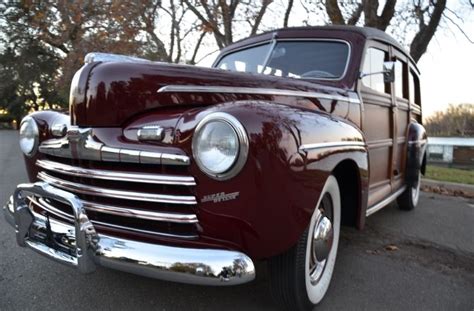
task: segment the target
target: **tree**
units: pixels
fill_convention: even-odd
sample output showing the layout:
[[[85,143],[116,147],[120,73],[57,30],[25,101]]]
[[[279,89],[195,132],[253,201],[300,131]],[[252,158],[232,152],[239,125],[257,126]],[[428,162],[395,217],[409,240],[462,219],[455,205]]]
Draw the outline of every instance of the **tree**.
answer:
[[[429,134],[433,136],[474,136],[474,104],[462,104],[456,105],[450,104],[446,111],[442,112],[437,112],[431,117],[426,120],[425,125]]]
[[[357,1],[351,0],[347,1],[325,0],[311,1],[313,0],[302,0],[307,8],[313,8],[312,12],[324,10],[326,14],[330,24],[341,25],[362,25],[379,29],[386,32],[391,26],[391,33],[400,40],[402,44],[408,45],[410,53],[415,62],[418,62],[421,57],[426,51],[429,44],[442,23],[448,23],[454,25],[471,43],[472,41],[465,33],[460,25],[462,19],[455,11],[448,8],[446,0],[416,0],[412,1],[394,0],[386,0],[380,11],[379,8],[380,4],[378,0],[363,0]],[[406,43],[407,34],[414,33],[414,36],[408,35],[410,41]],[[468,10],[473,8],[472,3],[470,8],[466,7]]]
[[[221,49],[234,42],[234,29],[239,21],[244,21],[250,28],[249,35],[253,35],[257,33],[268,7],[272,2],[272,0],[251,1],[231,0],[229,3],[224,0],[213,1],[197,0],[183,0],[183,2],[196,16],[202,24],[202,30],[206,32],[210,32],[214,35],[217,46]]]
[[[126,1],[111,1],[102,0],[96,1],[81,0],[72,2],[68,1],[48,2],[22,2],[6,3],[0,5],[0,10],[3,20],[0,30],[5,33],[5,46],[11,48],[16,56],[20,53],[17,49],[21,46],[20,42],[30,39],[36,40],[41,51],[57,64],[57,69],[62,68],[54,75],[57,79],[57,86],[63,98],[67,98],[69,91],[69,83],[75,71],[81,67],[84,55],[91,51],[102,51],[126,54],[141,54],[141,43],[137,39],[140,29],[139,21],[133,18],[134,11],[130,11]]]

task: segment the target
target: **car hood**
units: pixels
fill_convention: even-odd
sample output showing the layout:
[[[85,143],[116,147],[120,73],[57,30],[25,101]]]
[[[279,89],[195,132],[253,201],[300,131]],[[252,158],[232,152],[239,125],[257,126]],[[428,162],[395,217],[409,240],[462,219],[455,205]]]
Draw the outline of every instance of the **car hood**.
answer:
[[[227,102],[246,100],[269,100],[284,103],[288,102],[277,90],[299,91],[296,96],[305,98],[304,92],[311,92],[319,94],[331,94],[340,98],[350,96],[346,92],[340,89],[311,82],[294,79],[246,73],[231,72],[217,69],[194,66],[161,63],[97,62],[84,65],[75,75],[72,83],[70,101],[71,123],[78,126],[105,127],[124,126],[137,116],[151,110],[173,110],[180,109],[184,110],[197,107],[202,107]],[[310,100],[317,108],[319,104],[318,99],[313,96]],[[266,92],[251,91],[264,89]],[[271,94],[271,90],[276,90],[276,94]],[[297,101],[290,101],[297,105]]]

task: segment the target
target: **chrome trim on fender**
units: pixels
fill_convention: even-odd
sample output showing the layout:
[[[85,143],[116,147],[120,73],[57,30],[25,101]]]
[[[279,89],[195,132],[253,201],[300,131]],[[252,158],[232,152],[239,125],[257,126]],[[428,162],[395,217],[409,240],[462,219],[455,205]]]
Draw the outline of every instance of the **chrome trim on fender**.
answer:
[[[249,94],[266,95],[289,96],[323,99],[343,101],[356,104],[360,104],[360,100],[357,98],[338,95],[327,94],[318,92],[310,92],[290,90],[270,88],[261,88],[241,87],[219,86],[183,85],[167,85],[160,88],[157,92],[160,93],[169,93],[173,92],[184,93],[228,93]]]
[[[18,186],[14,196],[14,212],[12,216],[8,207],[4,211],[14,218],[17,238],[17,242],[20,246],[27,247],[49,258],[77,269],[83,273],[89,273],[94,271],[98,265],[148,277],[183,283],[221,286],[242,284],[251,281],[255,278],[255,267],[253,261],[245,254],[237,251],[214,249],[200,249],[168,246],[135,241],[102,234],[97,234],[84,211],[81,201],[71,193],[58,189],[46,183],[39,182],[34,184],[23,184]],[[52,218],[43,216],[31,210],[26,200],[30,196],[37,196],[60,201],[72,207],[74,214],[74,225],[67,224]],[[54,239],[56,243],[47,243],[47,239]]]
[[[47,160],[37,160],[36,165],[46,170],[71,176],[75,176],[95,179],[110,180],[128,182],[159,184],[171,185],[190,186],[195,186],[196,183],[193,177],[144,173],[135,173],[110,171],[97,169],[88,169],[51,161]]]
[[[339,142],[327,142],[308,144],[304,144],[299,147],[300,152],[301,151],[308,151],[316,149],[328,148],[345,147],[361,147],[366,148],[367,146],[364,142],[356,141],[341,141]]]
[[[93,186],[83,185],[54,177],[44,172],[38,172],[37,178],[64,190],[87,195],[93,195],[111,198],[151,202],[176,204],[195,205],[197,202],[194,196],[167,195],[148,193],[101,188]]]
[[[378,211],[396,199],[399,195],[405,191],[406,187],[407,186],[404,186],[398,190],[394,193],[392,194],[388,197],[377,203],[366,210],[366,217],[367,217]]]

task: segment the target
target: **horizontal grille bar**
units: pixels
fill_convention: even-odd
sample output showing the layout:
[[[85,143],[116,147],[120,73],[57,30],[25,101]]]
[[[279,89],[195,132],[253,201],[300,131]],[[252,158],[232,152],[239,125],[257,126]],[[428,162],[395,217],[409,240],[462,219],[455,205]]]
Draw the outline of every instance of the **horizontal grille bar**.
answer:
[[[188,235],[172,234],[168,233],[145,230],[124,226],[107,223],[101,221],[91,220],[92,223],[98,225],[111,228],[136,232],[160,236],[177,238],[186,239],[193,239],[197,238],[197,235]],[[40,208],[48,212],[61,218],[66,219],[73,221],[74,217],[57,209],[51,205],[46,203],[44,200],[39,201],[29,196],[29,200],[34,204]],[[39,214],[38,214],[33,211],[33,213],[39,215],[42,217],[45,217]]]
[[[198,204],[194,196],[168,195],[137,192],[95,187],[95,186],[84,185],[60,179],[52,176],[42,171],[38,173],[38,178],[55,186],[62,189],[73,192],[87,195],[100,196],[104,197],[129,200],[162,203],[178,204],[193,205]]]
[[[40,167],[49,171],[74,176],[97,179],[130,182],[171,185],[190,186],[195,186],[196,183],[193,177],[183,176],[167,175],[143,173],[137,173],[119,172],[95,169],[88,169],[51,161],[47,160],[39,160],[35,163]]]
[[[159,221],[163,221],[177,223],[197,223],[198,221],[196,215],[192,214],[162,213],[164,212],[154,212],[139,210],[122,207],[117,207],[83,201],[84,206],[87,210],[91,210],[97,212],[110,214],[120,216]]]
[[[101,213],[110,214],[119,216],[135,218],[158,221],[163,221],[177,223],[186,223],[190,224],[198,222],[196,215],[192,214],[162,213],[164,212],[154,212],[138,210],[122,207],[117,207],[94,203],[86,201],[82,201],[85,209]],[[39,198],[37,201],[30,198],[30,199],[35,205],[41,204],[43,209],[47,208],[51,212],[66,217],[72,217],[72,216],[54,207],[42,198]]]

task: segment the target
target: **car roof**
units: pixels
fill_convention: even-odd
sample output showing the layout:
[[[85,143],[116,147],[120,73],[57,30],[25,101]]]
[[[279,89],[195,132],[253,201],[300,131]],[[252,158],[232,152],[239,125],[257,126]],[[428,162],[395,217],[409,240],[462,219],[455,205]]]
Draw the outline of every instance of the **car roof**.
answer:
[[[399,50],[407,56],[418,71],[415,63],[408,52],[402,47],[400,43],[387,33],[378,29],[370,27],[364,27],[345,25],[330,25],[326,26],[311,26],[295,27],[281,28],[264,32],[258,35],[237,41],[222,50],[221,52],[226,52],[247,45],[247,40],[252,44],[261,40],[268,39],[275,36],[284,35],[287,33],[294,33],[300,31],[307,31],[316,33],[319,32],[326,32],[337,31],[350,32],[361,35],[366,39],[380,41],[393,46]]]

